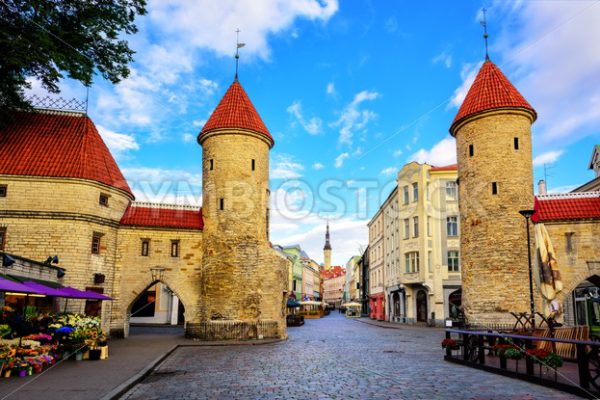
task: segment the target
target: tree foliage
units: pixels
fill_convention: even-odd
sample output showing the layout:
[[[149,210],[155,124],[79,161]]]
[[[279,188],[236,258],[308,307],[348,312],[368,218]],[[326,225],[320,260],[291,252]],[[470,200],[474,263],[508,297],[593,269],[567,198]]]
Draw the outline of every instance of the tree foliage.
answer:
[[[136,16],[145,14],[146,0],[0,0],[0,112],[4,111],[5,116],[11,110],[30,107],[24,96],[24,90],[30,87],[29,78],[37,78],[44,88],[53,93],[59,93],[59,80],[65,76],[80,81],[87,86],[91,85],[94,74],[98,73],[111,82],[116,83],[129,75],[128,64],[133,61],[134,52],[122,36],[138,32],[134,21]]]

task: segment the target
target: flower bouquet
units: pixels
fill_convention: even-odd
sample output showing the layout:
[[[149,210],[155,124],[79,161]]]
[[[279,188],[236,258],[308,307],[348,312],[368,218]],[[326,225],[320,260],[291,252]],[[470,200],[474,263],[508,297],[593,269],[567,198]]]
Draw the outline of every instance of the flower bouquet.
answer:
[[[442,348],[454,350],[458,350],[459,348],[458,342],[456,340],[446,338],[448,339],[444,339],[441,344]]]

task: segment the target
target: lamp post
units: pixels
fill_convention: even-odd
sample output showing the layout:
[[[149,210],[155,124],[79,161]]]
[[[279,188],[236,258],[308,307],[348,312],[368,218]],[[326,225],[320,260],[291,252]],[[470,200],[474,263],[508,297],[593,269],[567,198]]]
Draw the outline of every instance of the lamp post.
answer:
[[[533,290],[532,262],[531,257],[531,244],[529,223],[530,219],[536,211],[534,210],[520,210],[519,213],[526,219],[527,239],[528,260],[529,276],[530,305],[531,321],[532,325],[532,329],[535,329],[535,310]]]

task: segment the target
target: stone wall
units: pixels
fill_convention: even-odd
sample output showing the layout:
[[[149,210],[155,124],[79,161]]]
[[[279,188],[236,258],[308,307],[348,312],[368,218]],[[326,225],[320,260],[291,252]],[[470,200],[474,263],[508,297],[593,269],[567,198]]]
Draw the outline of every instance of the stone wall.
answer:
[[[456,134],[459,171],[459,189],[461,222],[461,256],[463,291],[463,304],[467,318],[473,323],[501,322],[510,318],[509,311],[521,312],[529,310],[528,291],[528,265],[525,220],[518,211],[533,208],[533,188],[531,134],[531,115],[515,110],[501,110],[477,116],[463,124]],[[497,182],[498,194],[492,194],[492,182]],[[514,149],[514,138],[519,138],[519,150]],[[469,155],[469,145],[473,145],[474,156]]]
[[[199,322],[199,300],[202,254],[202,231],[198,230],[168,229],[133,227],[120,227],[118,234],[118,241],[115,268],[115,285],[111,326],[112,334],[116,336],[128,336],[128,322],[127,317],[131,311],[131,306],[141,293],[154,284],[150,269],[154,267],[164,268],[164,273],[162,281],[169,289],[175,293],[185,308],[185,324]],[[179,257],[171,257],[171,240],[179,240]],[[149,240],[149,256],[141,256],[141,245],[142,239]]]
[[[203,148],[203,211],[204,225],[199,314],[200,324],[188,324],[187,334],[205,339],[256,339],[265,335],[261,332],[262,320],[277,325],[277,335],[282,338],[286,337],[285,316],[285,304],[288,286],[288,261],[271,249],[268,239],[269,192],[268,188],[270,143],[265,136],[242,130],[224,130],[203,134],[199,139]],[[230,326],[242,326],[237,323],[243,323],[243,329],[230,329]]]
[[[60,262],[59,266],[67,271],[61,283],[80,289],[88,287],[102,288],[105,294],[114,296],[114,269],[117,239],[118,223],[130,200],[129,196],[123,192],[98,183],[77,179],[1,176],[0,183],[8,185],[7,197],[0,199],[0,226],[5,227],[7,234],[5,251],[34,260],[43,261],[50,255],[58,255]],[[104,326],[108,327],[111,313],[112,301],[102,302],[102,318]],[[94,233],[102,234],[100,254],[91,254],[92,238]],[[75,312],[83,312],[85,300],[69,300],[67,310]],[[109,194],[109,207],[104,207],[99,204],[100,193]],[[105,274],[105,281],[101,284],[94,284],[94,273]]]

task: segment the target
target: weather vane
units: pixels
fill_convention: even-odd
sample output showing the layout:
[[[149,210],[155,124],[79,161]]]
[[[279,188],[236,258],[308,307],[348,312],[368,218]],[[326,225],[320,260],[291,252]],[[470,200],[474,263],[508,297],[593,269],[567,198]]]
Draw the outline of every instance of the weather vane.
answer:
[[[488,46],[488,38],[489,36],[487,31],[487,27],[486,14],[487,10],[486,8],[482,8],[482,12],[483,16],[481,21],[480,22],[484,29],[484,35],[483,35],[485,43],[485,59],[489,61]]]
[[[238,78],[238,74],[239,54],[239,49],[245,46],[245,43],[240,43],[239,38],[239,34],[240,32],[239,27],[236,31],[237,40],[236,38],[236,40],[237,44],[235,57],[236,61],[236,67],[235,76],[235,80],[239,79]]]

